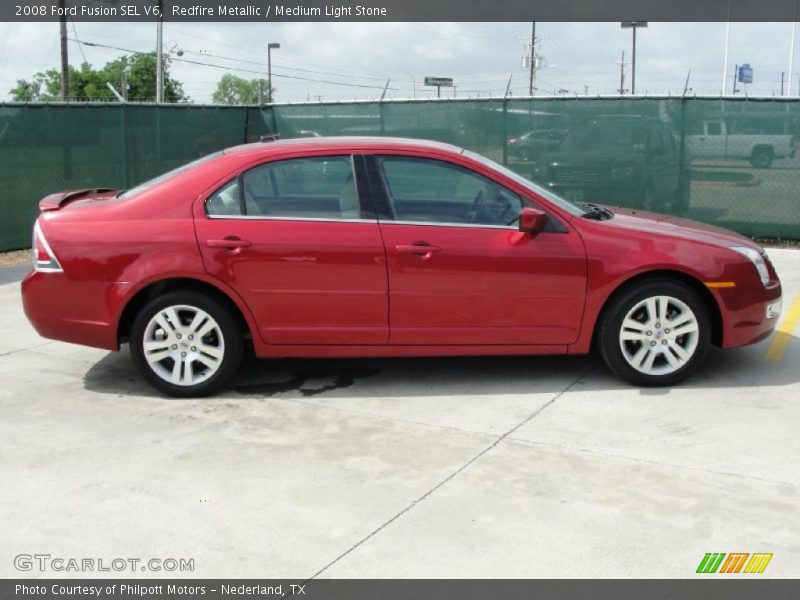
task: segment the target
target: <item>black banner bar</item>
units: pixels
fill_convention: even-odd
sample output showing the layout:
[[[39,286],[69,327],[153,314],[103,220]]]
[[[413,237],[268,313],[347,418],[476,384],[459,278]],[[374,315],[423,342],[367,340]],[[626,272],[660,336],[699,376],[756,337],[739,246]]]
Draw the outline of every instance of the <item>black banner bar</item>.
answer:
[[[66,16],[75,21],[153,21],[161,17],[166,21],[253,22],[314,21],[375,21],[394,22],[407,21],[440,22],[598,21],[638,20],[683,22],[762,21],[795,21],[796,17],[796,0],[495,0],[487,1],[465,0],[133,0],[132,0],[65,0]],[[0,21],[56,21],[60,18],[57,0],[3,0],[0,4]]]
[[[164,579],[120,580],[107,579],[59,580],[0,580],[0,597],[4,600],[65,600],[172,600],[199,599],[276,600],[281,597],[296,600],[589,600],[766,600],[796,600],[800,595],[800,581],[755,579],[759,575],[743,575],[724,579],[717,575],[710,575],[703,579],[681,580],[312,580],[305,583],[301,580],[168,580]]]

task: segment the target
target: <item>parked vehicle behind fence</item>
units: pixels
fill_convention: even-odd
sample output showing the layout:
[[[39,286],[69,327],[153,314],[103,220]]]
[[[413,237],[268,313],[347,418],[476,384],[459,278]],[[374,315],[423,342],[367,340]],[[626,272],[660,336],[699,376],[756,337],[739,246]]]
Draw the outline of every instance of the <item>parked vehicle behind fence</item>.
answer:
[[[686,138],[686,145],[693,158],[730,159],[747,159],[755,168],[769,168],[775,159],[792,158],[795,154],[795,137],[790,134],[762,133],[756,130],[742,128],[737,130],[722,119],[702,121],[692,125]]]
[[[588,123],[574,126],[556,150],[539,158],[533,173],[534,180],[565,197],[576,202],[588,201],[629,206],[652,210],[664,207],[682,214],[688,194],[688,178],[681,179],[681,162],[679,146],[668,126],[661,121],[638,116],[609,116],[599,116]]]

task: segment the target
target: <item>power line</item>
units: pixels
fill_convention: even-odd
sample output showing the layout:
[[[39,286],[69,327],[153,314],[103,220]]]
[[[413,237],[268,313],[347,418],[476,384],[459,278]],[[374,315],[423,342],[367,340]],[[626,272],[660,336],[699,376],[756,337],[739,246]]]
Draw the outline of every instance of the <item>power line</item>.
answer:
[[[78,47],[83,59],[84,63],[88,63],[88,61],[83,50],[83,48],[79,41],[78,42]],[[73,31],[75,38],[75,40],[78,40],[78,36],[76,28],[75,21],[72,19],[70,19]]]
[[[349,87],[376,89],[384,89],[384,86],[342,82],[309,78],[300,76],[283,74],[273,74],[273,76],[288,79],[304,81]],[[250,73],[263,76],[263,72],[255,70],[203,62],[181,58],[171,57],[171,61],[197,65],[226,70],[231,70]],[[98,47],[112,49],[123,52],[137,54],[147,54],[143,52],[115,46],[84,41],[71,38],[74,42],[92,47]],[[394,88],[390,87],[387,89],[398,90],[401,88]]]
[[[322,71],[307,69],[296,67],[286,67],[274,64],[273,63],[272,68],[277,69],[312,73],[325,75],[382,81],[386,81],[386,77],[378,77],[363,75],[357,75],[328,71]],[[212,58],[266,67],[267,65],[261,62],[218,55],[192,51],[190,50],[184,50],[185,53]]]

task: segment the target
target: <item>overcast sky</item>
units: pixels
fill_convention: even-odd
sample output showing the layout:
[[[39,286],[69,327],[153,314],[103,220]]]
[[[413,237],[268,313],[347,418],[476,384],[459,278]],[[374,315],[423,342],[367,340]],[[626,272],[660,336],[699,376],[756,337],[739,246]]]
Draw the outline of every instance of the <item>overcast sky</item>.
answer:
[[[279,42],[282,47],[273,52],[273,77],[277,101],[369,99],[379,97],[387,78],[391,78],[387,97],[412,97],[435,96],[435,89],[421,87],[424,75],[454,77],[457,96],[501,96],[511,75],[513,96],[527,94],[528,76],[522,65],[531,23],[170,23],[164,25],[164,47],[184,50],[183,58],[222,67],[173,62],[172,72],[195,102],[209,102],[217,81],[226,71],[252,79],[266,72],[266,43]],[[619,86],[619,63],[622,50],[630,61],[631,34],[616,23],[541,23],[537,23],[537,52],[545,61],[537,76],[538,93],[551,94],[565,89],[571,94],[614,94]],[[699,95],[720,93],[726,23],[650,23],[648,30],[639,30],[637,53],[637,93],[680,93],[691,68],[690,88]],[[731,27],[728,92],[735,63],[751,63],[756,79],[749,89],[749,94],[779,95],[781,71],[788,77],[791,23],[734,23]],[[0,100],[9,100],[8,92],[19,78],[28,78],[35,72],[59,65],[58,23],[0,23]],[[151,51],[155,45],[155,25],[150,23],[81,23],[69,24],[69,36],[87,42],[115,46],[133,51]],[[69,41],[70,63],[78,66],[84,59],[98,68],[124,52]],[[800,64],[794,63],[792,93],[797,96]],[[630,68],[628,64],[626,88],[630,83]]]

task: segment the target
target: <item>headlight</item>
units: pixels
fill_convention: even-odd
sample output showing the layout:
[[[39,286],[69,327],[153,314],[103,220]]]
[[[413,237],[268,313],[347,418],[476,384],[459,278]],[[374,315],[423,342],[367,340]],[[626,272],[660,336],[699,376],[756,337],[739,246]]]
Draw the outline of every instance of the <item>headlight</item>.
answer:
[[[738,246],[730,247],[730,249],[748,258],[754,265],[759,275],[762,285],[766,288],[770,281],[769,272],[763,255],[758,251],[750,247]]]

